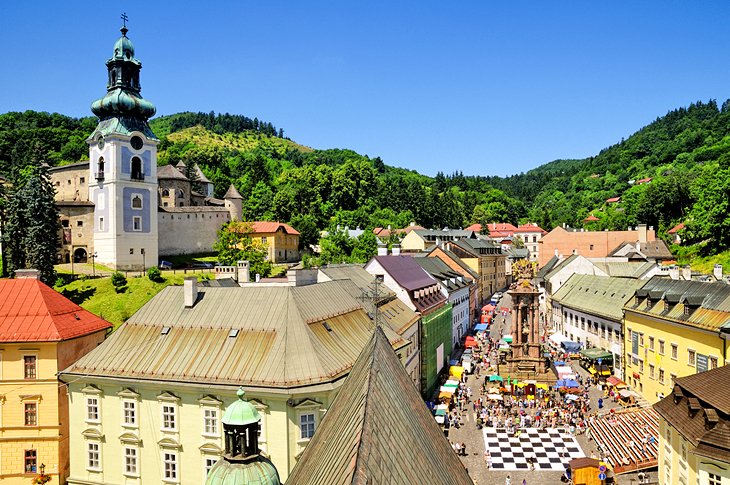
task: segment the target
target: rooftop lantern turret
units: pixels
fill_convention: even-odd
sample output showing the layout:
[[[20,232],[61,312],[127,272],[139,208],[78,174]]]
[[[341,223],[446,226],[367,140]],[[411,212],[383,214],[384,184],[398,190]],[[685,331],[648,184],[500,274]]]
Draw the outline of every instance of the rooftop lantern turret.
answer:
[[[142,97],[140,79],[141,62],[136,58],[133,43],[127,36],[128,30],[126,26],[127,16],[122,14],[123,26],[120,30],[122,35],[114,44],[112,56],[106,61],[108,74],[106,95],[92,103],[91,108],[92,112],[101,119],[100,127],[96,130],[107,131],[112,128],[123,133],[135,130],[141,131],[151,138],[156,138],[147,125],[147,120],[155,115],[156,109],[152,103]],[[105,124],[105,120],[118,120],[116,124],[111,121]]]
[[[269,459],[262,455],[258,446],[258,436],[261,417],[255,407],[249,402],[244,399],[245,391],[240,387],[237,393],[238,400],[227,407],[222,419],[224,432],[225,450],[223,456],[211,469],[206,480],[206,485],[243,485],[247,484],[268,485],[280,485],[278,473],[276,469]]]

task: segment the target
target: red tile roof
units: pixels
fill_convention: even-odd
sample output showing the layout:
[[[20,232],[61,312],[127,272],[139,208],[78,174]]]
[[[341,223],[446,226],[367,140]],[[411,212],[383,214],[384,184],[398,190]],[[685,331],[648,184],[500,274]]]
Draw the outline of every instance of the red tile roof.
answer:
[[[5,342],[36,341],[58,341],[71,339],[112,327],[112,324],[83,309],[79,306],[38,280],[34,279],[0,279],[0,341]]]
[[[606,199],[606,203],[615,203],[620,201],[620,197],[611,197],[613,198]]]
[[[295,235],[299,235],[300,233],[287,224],[278,222],[262,221],[254,221],[250,223],[255,233],[274,233],[282,227],[287,234]]]
[[[493,231],[509,233],[511,235],[517,228],[513,225],[509,223],[491,223],[486,226],[490,233]]]
[[[650,177],[646,178],[643,178],[636,181],[636,183],[637,185],[646,183],[651,182],[652,178]]]
[[[674,234],[682,230],[686,227],[684,223],[679,223],[667,232],[669,234]]]
[[[477,223],[475,223],[465,228],[465,230],[470,231],[480,232],[482,227],[481,224]]]
[[[533,223],[527,223],[522,225],[521,225],[514,230],[515,233],[528,233],[539,232],[545,234],[548,232],[541,228],[537,224]]]
[[[599,218],[598,218],[591,214],[582,221],[587,222],[599,221]]]

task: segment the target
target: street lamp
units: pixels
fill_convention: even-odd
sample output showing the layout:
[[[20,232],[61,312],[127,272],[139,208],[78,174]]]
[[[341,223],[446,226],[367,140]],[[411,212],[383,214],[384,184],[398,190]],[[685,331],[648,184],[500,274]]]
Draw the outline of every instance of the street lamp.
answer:
[[[91,252],[92,266],[93,278],[95,278],[95,258],[99,255],[95,252],[93,252],[92,254]]]
[[[45,468],[45,464],[43,463],[41,463],[40,467],[40,471],[41,475],[44,475]]]
[[[142,273],[144,273],[146,265],[145,256],[145,249],[143,248],[141,248],[141,252],[143,261],[143,264]]]

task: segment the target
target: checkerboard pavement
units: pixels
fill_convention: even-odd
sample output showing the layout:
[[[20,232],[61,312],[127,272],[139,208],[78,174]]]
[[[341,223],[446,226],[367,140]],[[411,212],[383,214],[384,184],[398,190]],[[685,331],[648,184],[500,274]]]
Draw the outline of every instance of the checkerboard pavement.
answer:
[[[505,428],[484,428],[483,432],[485,447],[490,452],[493,470],[515,471],[529,469],[528,457],[534,458],[534,469],[539,470],[549,470],[562,471],[572,459],[586,456],[575,438],[563,428],[529,428],[521,429],[519,435],[515,436],[507,432]]]

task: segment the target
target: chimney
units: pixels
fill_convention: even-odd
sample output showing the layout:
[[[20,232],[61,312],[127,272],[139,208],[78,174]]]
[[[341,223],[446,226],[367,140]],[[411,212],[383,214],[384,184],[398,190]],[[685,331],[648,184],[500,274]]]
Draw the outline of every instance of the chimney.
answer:
[[[400,244],[393,244],[391,254],[394,255],[400,255],[401,251],[401,247]]]
[[[645,224],[640,224],[637,226],[638,236],[638,241],[641,243],[645,243],[648,241],[647,236],[647,225]]]
[[[669,275],[672,280],[679,280],[679,267],[675,265],[671,265],[669,269]]]
[[[716,280],[722,280],[723,276],[723,268],[722,264],[715,264],[713,268],[713,274]]]
[[[250,265],[249,261],[237,261],[237,275],[236,280],[240,283],[246,283],[250,282]]]
[[[296,286],[296,287],[309,285],[317,283],[318,270],[314,269],[293,269],[287,271],[287,281],[289,286]]]
[[[377,254],[379,256],[385,256],[388,254],[388,250],[387,245],[381,242],[378,243]]]
[[[197,300],[198,296],[197,283],[197,277],[193,276],[194,277],[186,277],[184,280],[184,304],[185,308],[192,308],[195,304]]]
[[[19,269],[15,271],[15,279],[33,279],[40,280],[40,274],[39,270],[35,269]]]
[[[682,278],[685,280],[690,281],[691,279],[691,269],[690,265],[685,265],[682,269]]]
[[[554,250],[554,256],[557,257],[558,257],[559,253],[557,248],[555,249]]]

